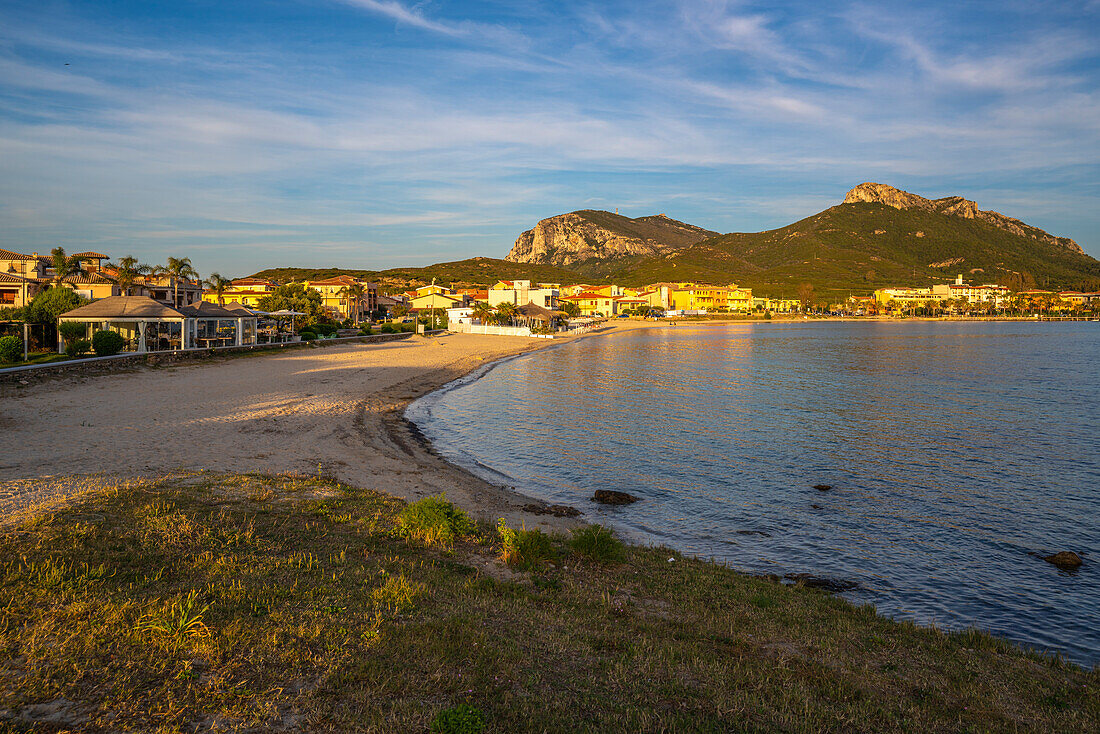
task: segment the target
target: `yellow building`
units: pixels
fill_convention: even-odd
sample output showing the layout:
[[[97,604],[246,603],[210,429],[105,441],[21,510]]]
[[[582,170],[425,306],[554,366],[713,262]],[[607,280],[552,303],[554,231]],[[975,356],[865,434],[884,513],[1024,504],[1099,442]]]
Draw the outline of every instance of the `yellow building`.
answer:
[[[204,291],[203,300],[207,302],[222,305],[237,303],[249,308],[258,308],[260,299],[271,294],[278,285],[268,280],[256,278],[243,278],[233,280],[231,285],[226,288],[221,297],[220,302],[217,294],[212,291]]]
[[[941,301],[948,297],[936,293],[930,288],[902,288],[883,288],[874,290],[874,300],[885,309],[891,302],[896,310],[902,310],[913,307],[938,307]]]
[[[577,305],[580,315],[592,317],[599,316],[611,317],[617,315],[618,309],[617,303],[619,297],[590,291],[568,296],[561,296],[561,300],[571,302]]]
[[[352,317],[357,313],[361,317],[374,311],[377,307],[377,284],[358,280],[350,276],[341,275],[332,278],[315,281],[305,281],[304,286],[314,290],[321,294],[321,306],[333,316],[340,320]],[[359,301],[357,310],[356,299],[348,296],[346,289],[357,284],[363,286],[365,293]]]
[[[661,293],[662,307],[669,311],[704,311],[708,313],[719,312],[751,312],[753,305],[752,290],[745,288],[740,288],[735,285],[717,286],[684,283],[671,286],[663,286],[657,290]]]

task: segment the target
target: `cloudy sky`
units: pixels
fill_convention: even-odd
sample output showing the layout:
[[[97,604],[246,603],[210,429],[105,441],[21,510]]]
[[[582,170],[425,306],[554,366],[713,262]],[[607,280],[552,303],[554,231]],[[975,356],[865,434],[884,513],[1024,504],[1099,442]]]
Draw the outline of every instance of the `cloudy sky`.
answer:
[[[934,197],[959,194],[1078,242],[1095,257],[1100,249],[1100,1],[892,2],[649,2],[328,0],[37,2],[0,0],[0,247],[22,251],[94,249],[160,263],[167,255],[190,256],[201,272],[241,275],[280,265],[379,268],[505,254],[518,233],[544,217],[580,208],[617,209],[630,217],[659,212],[718,231],[757,231],[789,223],[839,202],[848,188],[870,179]]]

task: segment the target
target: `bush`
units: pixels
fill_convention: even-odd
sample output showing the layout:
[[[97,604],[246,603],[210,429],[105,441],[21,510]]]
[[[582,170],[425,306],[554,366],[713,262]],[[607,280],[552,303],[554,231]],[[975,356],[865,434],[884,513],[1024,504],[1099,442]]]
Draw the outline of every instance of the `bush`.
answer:
[[[395,333],[395,330],[392,324],[384,324],[380,329],[380,333],[391,334]]]
[[[74,340],[67,341],[65,348],[65,353],[71,358],[75,358],[84,354],[85,354],[91,350],[91,343],[86,339],[76,339]]]
[[[428,545],[439,545],[450,548],[457,538],[472,535],[476,530],[476,525],[466,513],[448,501],[443,494],[422,499],[407,506],[398,516],[401,534],[418,540]]]
[[[369,325],[365,325],[360,328],[359,334],[362,336],[369,336],[373,334]]]
[[[311,331],[302,331],[299,335],[302,341],[312,341],[317,339],[317,334]]]
[[[69,342],[85,338],[87,331],[87,324],[78,322],[63,322],[58,325],[58,331],[65,341]]]
[[[597,561],[606,561],[615,560],[621,557],[623,552],[623,545],[614,535],[611,530],[598,524],[593,524],[574,529],[570,541],[570,547],[576,554]]]
[[[481,711],[469,704],[460,704],[458,706],[440,711],[431,722],[429,731],[433,734],[479,734],[485,730],[486,724],[485,718]]]
[[[101,330],[94,333],[91,343],[94,350],[97,356],[107,356],[116,354],[120,352],[125,344],[125,339],[117,332],[106,330]]]
[[[12,363],[21,361],[23,354],[23,343],[22,339],[16,336],[5,336],[0,338],[0,362]]]
[[[335,335],[339,327],[336,323],[318,323],[313,325],[311,330],[318,336],[330,337]]]
[[[531,530],[524,528],[519,530],[508,528],[503,518],[498,521],[498,530],[502,543],[500,558],[506,565],[524,570],[533,570],[554,556],[553,544],[549,536],[537,529]]]
[[[63,287],[54,287],[41,292],[31,301],[26,310],[27,320],[33,323],[48,324],[53,325],[57,323],[57,318],[64,313],[72,310],[89,302],[78,295],[71,289]]]

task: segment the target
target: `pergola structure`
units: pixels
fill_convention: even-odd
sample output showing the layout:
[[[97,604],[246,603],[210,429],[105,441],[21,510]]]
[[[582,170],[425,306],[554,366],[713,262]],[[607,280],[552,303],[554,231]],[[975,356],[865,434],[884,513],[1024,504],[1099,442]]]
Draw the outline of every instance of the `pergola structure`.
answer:
[[[555,321],[562,317],[567,316],[564,312],[556,310],[550,310],[531,302],[516,309],[516,316],[517,320],[526,322],[528,325],[532,325],[536,322],[544,323],[549,326]]]
[[[136,352],[165,351],[207,347],[252,344],[256,343],[257,317],[251,313],[245,315],[208,303],[199,303],[177,309],[173,309],[146,296],[110,296],[68,312],[59,317],[59,323],[72,322],[88,324],[88,336],[95,330],[113,330],[121,334]],[[63,348],[59,338],[59,351]]]

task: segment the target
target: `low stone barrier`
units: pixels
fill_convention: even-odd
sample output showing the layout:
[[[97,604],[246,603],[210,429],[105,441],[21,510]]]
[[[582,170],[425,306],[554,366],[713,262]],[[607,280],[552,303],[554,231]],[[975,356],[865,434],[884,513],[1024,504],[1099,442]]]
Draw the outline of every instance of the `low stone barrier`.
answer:
[[[0,369],[0,384],[22,383],[27,384],[33,379],[70,375],[89,375],[105,374],[135,367],[171,365],[243,353],[280,349],[299,349],[351,343],[372,343],[393,341],[411,337],[412,333],[399,333],[329,339],[315,341],[218,347],[210,349],[195,349],[121,354],[102,357],[95,357],[38,365],[31,365]]]

